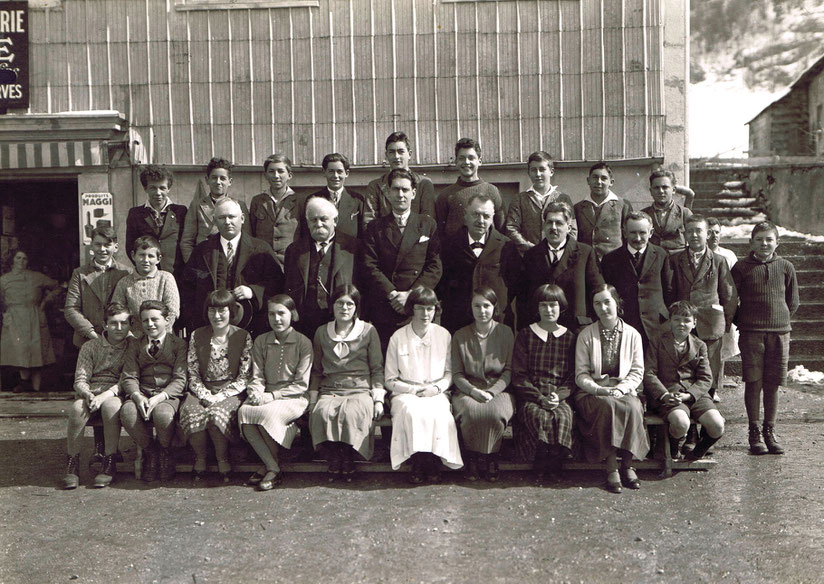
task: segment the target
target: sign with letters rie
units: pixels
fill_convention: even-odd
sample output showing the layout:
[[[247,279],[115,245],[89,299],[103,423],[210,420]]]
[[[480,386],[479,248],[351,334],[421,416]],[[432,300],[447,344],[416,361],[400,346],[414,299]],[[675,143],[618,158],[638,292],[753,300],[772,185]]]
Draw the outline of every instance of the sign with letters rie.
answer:
[[[27,107],[29,103],[29,20],[28,3],[21,1],[0,1],[0,111],[10,107]]]
[[[81,216],[83,241],[84,245],[90,245],[92,238],[92,230],[98,227],[113,227],[113,198],[111,194],[107,192],[99,192],[95,193],[82,193],[80,209]]]

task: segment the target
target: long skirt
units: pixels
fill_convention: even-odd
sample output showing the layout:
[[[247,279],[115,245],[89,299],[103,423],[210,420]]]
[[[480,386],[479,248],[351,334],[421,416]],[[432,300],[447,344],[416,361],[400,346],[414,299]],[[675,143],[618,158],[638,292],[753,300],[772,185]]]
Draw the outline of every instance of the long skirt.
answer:
[[[489,402],[482,403],[463,393],[454,395],[452,402],[455,420],[460,430],[461,436],[464,444],[469,451],[484,454],[496,453],[500,450],[505,429],[514,414],[514,400],[511,394],[502,392],[493,397]]]
[[[618,398],[603,396],[594,396],[578,390],[574,395],[577,425],[582,438],[585,455],[590,462],[600,462],[612,453],[614,448],[629,451],[635,459],[643,460],[649,451],[650,446],[644,423],[643,406],[637,397],[628,395]]]
[[[421,397],[411,394],[400,394],[393,397],[391,401],[392,429],[393,428],[390,450],[390,459],[393,470],[397,470],[407,459],[417,452],[432,453],[439,457],[447,467],[455,469],[463,466],[458,440],[456,424],[451,412],[449,400],[445,394],[440,394],[430,397]]]
[[[241,405],[237,413],[239,429],[243,437],[243,424],[260,425],[277,444],[289,449],[298,431],[297,426],[294,422],[307,410],[308,400],[303,397],[286,399],[278,399],[262,405]]]
[[[206,430],[207,424],[211,422],[230,442],[238,441],[237,420],[237,411],[241,404],[239,396],[232,396],[204,408],[199,399],[192,394],[187,394],[179,413],[179,427],[186,442],[192,434]]]
[[[19,304],[14,304],[7,307],[3,315],[2,336],[0,343],[0,365],[27,368],[36,368],[55,363],[55,358],[51,338],[43,310],[37,307]]]
[[[517,422],[514,427],[514,434],[516,451],[518,458],[530,462],[534,461],[537,449],[540,442],[550,445],[556,445],[572,450],[573,411],[565,399],[553,410],[545,410],[535,403],[529,402],[522,403],[518,409]]]
[[[309,426],[312,437],[313,445],[316,449],[322,443],[328,441],[345,443],[351,445],[363,458],[368,460],[372,457],[374,446],[373,419],[374,405],[369,389],[365,389],[349,395],[329,394],[321,395],[309,418]]]

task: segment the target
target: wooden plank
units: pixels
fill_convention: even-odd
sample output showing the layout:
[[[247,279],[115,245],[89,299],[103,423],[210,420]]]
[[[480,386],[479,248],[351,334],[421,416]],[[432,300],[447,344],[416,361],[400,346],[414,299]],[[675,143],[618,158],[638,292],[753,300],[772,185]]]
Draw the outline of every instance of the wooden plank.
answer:
[[[152,158],[155,163],[164,164],[170,164],[172,161],[172,151],[171,128],[167,123],[155,123],[153,126],[153,135],[154,145]]]
[[[214,125],[231,125],[232,121],[230,106],[231,102],[230,97],[230,89],[228,83],[212,83],[213,120]],[[227,157],[231,147],[231,141],[226,141],[221,144],[221,148],[225,152]]]
[[[556,160],[561,160],[562,135],[561,130],[562,124],[559,115],[550,115],[544,117],[543,123],[544,131],[541,136],[542,142],[542,149],[550,154]],[[537,141],[534,150],[538,149]]]
[[[204,168],[209,159],[215,155],[212,145],[212,125],[209,123],[200,123],[196,121],[193,127],[193,135],[195,155],[194,164],[203,164]]]
[[[625,121],[626,147],[627,148],[626,155],[629,158],[639,158],[646,157],[648,152],[646,131],[647,123],[645,116],[641,114],[639,115],[628,115]]]
[[[227,123],[215,123],[213,126],[213,133],[214,151],[212,156],[220,156],[231,160],[232,126]]]
[[[605,133],[605,147],[604,158],[609,159],[619,159],[624,158],[624,146],[625,130],[624,117],[621,115],[609,115],[604,119]]]

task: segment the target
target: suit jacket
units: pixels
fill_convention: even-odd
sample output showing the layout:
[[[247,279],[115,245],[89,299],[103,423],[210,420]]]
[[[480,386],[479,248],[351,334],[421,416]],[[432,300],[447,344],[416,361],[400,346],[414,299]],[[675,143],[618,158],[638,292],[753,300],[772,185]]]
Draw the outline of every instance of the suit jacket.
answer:
[[[363,196],[357,192],[344,187],[338,203],[338,221],[335,229],[337,233],[343,233],[354,238],[361,237],[365,229],[364,218],[365,220]],[[330,200],[330,195],[327,187],[310,194],[301,195],[297,200],[297,215],[299,226],[298,238],[311,239],[306,218],[306,205],[309,198],[320,197]]]
[[[272,246],[279,265],[284,270],[285,251],[294,240],[298,230],[297,195],[290,190],[280,201],[276,210],[269,192],[264,192],[257,195],[251,201],[249,218],[252,236],[264,241]]]
[[[180,275],[185,264],[180,248],[180,241],[183,234],[187,209],[184,205],[169,204],[167,210],[163,226],[158,229],[151,212],[145,205],[131,208],[128,213],[126,223],[126,252],[130,259],[133,250],[134,242],[138,237],[147,235],[154,237],[159,241],[161,254],[160,269],[172,273],[176,276]]]
[[[77,268],[73,271],[68,286],[64,312],[67,322],[74,328],[73,342],[78,348],[89,339],[89,334],[93,331],[101,335],[105,325],[104,312],[105,306],[110,302],[115,288],[120,279],[132,271],[131,266],[115,261],[111,269],[100,274],[95,270],[93,260],[85,265]]]
[[[388,172],[380,177],[371,181],[367,186],[364,197],[365,213],[364,221],[365,225],[377,218],[392,214],[392,208],[388,198],[389,186],[386,181],[389,173]],[[435,218],[435,190],[432,181],[428,178],[414,171],[410,171],[417,180],[416,195],[411,204],[411,212],[419,214],[425,214]]]
[[[618,200],[610,200],[604,204],[596,221],[595,207],[589,199],[577,202],[573,208],[578,230],[577,240],[591,246],[595,249],[599,259],[611,251],[615,250],[625,243],[623,239],[622,229],[624,217],[633,210],[631,204],[627,201],[619,198]]]
[[[220,234],[210,235],[207,240],[197,245],[185,267],[183,277],[179,283],[182,303],[182,309],[188,326],[193,329],[209,324],[202,314],[207,294],[217,288],[218,264],[223,253],[220,243]],[[236,265],[235,286],[244,285],[250,287],[253,294],[252,307],[259,320],[264,308],[265,299],[283,290],[283,275],[271,247],[266,243],[245,233],[242,233],[235,259]]]
[[[693,335],[688,336],[686,353],[682,356],[677,355],[674,345],[674,338],[671,331],[667,330],[657,338],[651,340],[645,356],[644,390],[653,406],[658,405],[662,396],[673,386],[680,385],[683,391],[692,395],[696,400],[703,396],[707,396],[713,380],[705,343]]]
[[[738,295],[726,261],[722,256],[715,254],[707,248],[697,271],[693,272],[688,249],[671,256],[673,271],[673,300],[687,300],[698,308],[697,322],[695,332],[699,338],[706,341],[719,339],[730,328],[738,303]],[[712,307],[720,305],[721,310]]]
[[[442,275],[442,266],[439,254],[440,248],[435,219],[429,216],[411,213],[402,235],[392,214],[376,219],[368,225],[362,247],[363,282],[370,295],[368,306],[372,320],[376,322],[401,322],[406,319],[393,309],[387,297],[394,290],[407,291],[419,285],[435,289]]]
[[[515,244],[493,227],[489,231],[485,245],[479,257],[475,256],[470,247],[467,228],[463,227],[456,233],[448,237],[440,254],[443,267],[443,276],[439,284],[438,295],[441,300],[443,310],[441,324],[453,333],[462,327],[473,322],[471,306],[472,291],[479,286],[488,286],[494,290],[498,298],[497,308],[502,313],[509,303],[510,297],[509,288],[517,282],[520,259]]]
[[[503,230],[517,246],[520,253],[524,253],[543,239],[542,218],[543,207],[552,202],[566,202],[572,209],[573,205],[570,196],[555,188],[544,202],[543,206],[539,206],[529,191],[520,192],[512,200],[509,206],[505,223]],[[570,232],[572,238],[577,239],[577,224],[573,216]]]
[[[308,274],[311,255],[315,250],[315,241],[309,237],[295,241],[287,248],[285,258],[285,283],[284,292],[294,300],[299,315],[305,298],[308,282]],[[355,262],[358,252],[358,240],[336,231],[332,245],[326,253],[331,254],[329,295],[337,287],[346,284],[353,284],[355,280]]]
[[[183,234],[180,240],[180,249],[184,263],[188,262],[196,245],[203,242],[210,236],[218,233],[217,227],[214,222],[214,204],[208,191],[193,199],[188,209],[185,218]],[[240,206],[245,218],[242,228],[243,233],[251,235],[250,220],[250,214],[243,199],[236,199]]]
[[[138,390],[149,398],[161,392],[166,392],[170,399],[180,398],[185,390],[187,381],[187,344],[185,340],[171,333],[167,333],[157,353],[153,358],[148,352],[150,342],[148,337],[130,340],[124,355],[124,362],[119,384],[125,396],[129,397]]]
[[[668,307],[672,300],[672,270],[667,252],[662,248],[648,243],[639,272],[635,270],[630,253],[626,244],[602,257],[601,269],[604,280],[615,287],[623,301],[623,319],[645,336],[645,341],[661,333],[661,325],[669,318]]]
[[[598,267],[594,249],[588,245],[568,237],[564,255],[553,268],[550,260],[546,239],[524,253],[520,280],[523,287],[524,297],[530,300],[518,309],[519,328],[536,321],[537,311],[531,300],[535,290],[543,284],[556,284],[563,290],[568,303],[568,308],[560,314],[559,323],[573,331],[577,331],[583,326],[593,322],[594,314],[591,308],[591,291],[604,281]]]
[[[663,248],[670,253],[684,249],[686,246],[685,231],[685,224],[687,219],[693,215],[692,211],[674,202],[669,213],[665,215],[665,221],[661,224],[653,206],[648,207],[642,210],[649,215],[653,222],[653,231],[650,237],[650,242]]]

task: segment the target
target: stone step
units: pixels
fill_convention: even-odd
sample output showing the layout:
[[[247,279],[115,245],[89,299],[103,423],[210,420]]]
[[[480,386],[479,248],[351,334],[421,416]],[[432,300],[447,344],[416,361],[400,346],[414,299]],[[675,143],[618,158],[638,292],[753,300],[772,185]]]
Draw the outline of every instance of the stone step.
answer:
[[[800,335],[791,335],[791,346],[790,351],[792,357],[798,358],[802,355],[824,360],[824,336],[818,335],[817,338],[810,338],[805,334]]]
[[[777,252],[783,257],[792,256],[820,256],[824,255],[824,242],[810,242],[803,240],[792,240],[785,238],[781,238]],[[722,240],[722,246],[732,250],[739,257],[744,257],[749,254],[750,248],[749,238],[745,240]]]
[[[795,316],[792,321],[792,336],[794,339],[797,335],[803,337],[808,337],[816,335],[824,338],[824,320],[820,319],[803,319],[799,320]]]
[[[796,270],[824,270],[824,255],[788,255],[790,254],[781,256],[792,262]]]
[[[720,219],[723,218],[739,217],[746,218],[751,218],[759,215],[762,211],[746,207],[718,207],[717,202],[710,208],[702,208],[702,214],[716,217]]]
[[[802,365],[810,371],[824,371],[824,357],[820,356],[796,354],[793,341],[790,350],[789,369],[792,369],[798,365]],[[725,376],[740,376],[742,371],[741,366],[740,355],[732,359],[727,361],[725,365],[724,372]]]
[[[800,284],[799,289],[799,294],[801,301],[817,301],[824,302],[824,286],[819,282],[818,284],[805,286]],[[822,334],[824,334],[824,329],[822,329]]]
[[[721,199],[731,199],[735,200],[752,198],[750,194],[745,191],[741,190],[715,189],[717,190],[708,190],[700,192],[695,191],[694,201],[718,200]]]
[[[802,320],[810,320],[821,319],[824,315],[824,303],[802,303],[795,315],[795,319]]]

